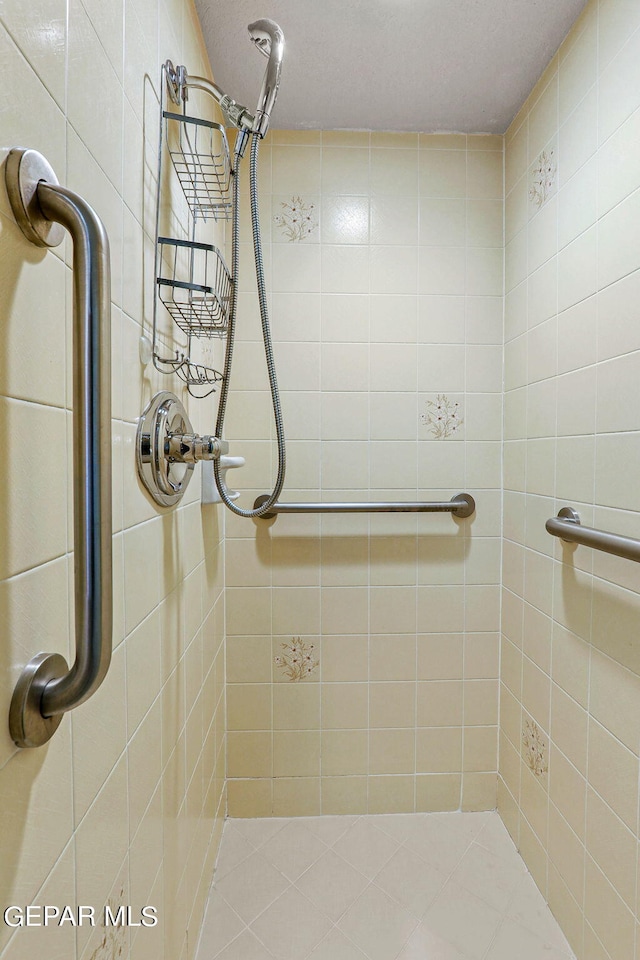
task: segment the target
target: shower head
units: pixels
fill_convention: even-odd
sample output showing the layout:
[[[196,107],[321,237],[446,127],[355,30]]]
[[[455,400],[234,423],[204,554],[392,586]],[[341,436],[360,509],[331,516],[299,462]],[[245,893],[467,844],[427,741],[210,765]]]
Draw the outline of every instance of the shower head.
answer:
[[[280,27],[274,21],[267,19],[261,19],[249,25],[248,29],[251,40],[261,54],[268,58],[268,62],[261,89],[256,110],[253,130],[262,137],[266,135],[269,125],[271,113],[277,96],[284,50],[284,35]]]

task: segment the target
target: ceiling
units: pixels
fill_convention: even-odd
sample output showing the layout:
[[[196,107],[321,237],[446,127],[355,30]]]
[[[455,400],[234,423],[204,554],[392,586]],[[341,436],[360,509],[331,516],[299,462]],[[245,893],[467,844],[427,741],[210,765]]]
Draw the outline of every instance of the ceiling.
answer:
[[[249,22],[264,17],[278,21],[287,41],[280,90],[272,120],[275,127],[303,129],[362,129],[435,132],[445,131],[503,133],[572,25],[587,0],[196,0],[216,81],[228,94],[254,111],[266,61],[251,47],[246,29]]]

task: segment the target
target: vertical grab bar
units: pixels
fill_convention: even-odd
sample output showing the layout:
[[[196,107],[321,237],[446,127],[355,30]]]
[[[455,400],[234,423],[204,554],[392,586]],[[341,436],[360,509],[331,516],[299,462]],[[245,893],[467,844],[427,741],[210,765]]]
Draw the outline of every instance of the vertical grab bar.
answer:
[[[19,747],[34,747],[46,743],[57,729],[64,713],[86,701],[102,683],[110,665],[112,642],[111,393],[110,352],[110,266],[108,237],[100,218],[81,197],[58,184],[55,174],[45,159],[35,151],[16,148],[9,152],[5,173],[7,191],[16,220],[28,239],[41,246],[54,246],[61,242],[65,227],[73,239],[73,459],[75,628],[76,643],[75,660],[70,669],[62,655],[40,653],[27,664],[18,680],[10,706],[9,726],[12,738]]]

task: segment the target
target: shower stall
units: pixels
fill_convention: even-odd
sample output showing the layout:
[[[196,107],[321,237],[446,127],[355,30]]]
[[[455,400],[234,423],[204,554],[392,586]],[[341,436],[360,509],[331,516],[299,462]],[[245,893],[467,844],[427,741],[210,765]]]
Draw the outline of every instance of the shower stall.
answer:
[[[507,124],[464,126],[404,123],[402,130],[314,128],[293,119],[302,49],[309,76],[318,50],[303,45],[297,9],[181,0],[118,0],[100,9],[91,0],[58,0],[41,12],[9,0],[0,12],[0,46],[8,68],[0,218],[4,363],[0,364],[0,433],[11,478],[0,515],[0,608],[3,618],[0,747],[0,959],[57,956],[76,960],[637,960],[640,745],[638,622],[638,388],[640,13],[625,0],[590,0],[539,61],[544,70]],[[72,239],[45,250],[26,235],[10,176],[29,189],[23,212],[55,221],[66,202]],[[248,96],[217,43],[241,36]],[[354,83],[377,19],[370,10],[349,61]],[[78,270],[88,234],[99,242],[103,268]],[[18,158],[36,153],[51,166],[29,178],[16,173]],[[517,5],[491,0],[509,20]]]

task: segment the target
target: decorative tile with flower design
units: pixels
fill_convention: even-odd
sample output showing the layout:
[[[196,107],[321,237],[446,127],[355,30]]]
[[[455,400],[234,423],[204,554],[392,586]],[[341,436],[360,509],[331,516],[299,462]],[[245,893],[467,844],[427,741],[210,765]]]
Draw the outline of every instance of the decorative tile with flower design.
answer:
[[[525,718],[523,725],[523,732],[522,736],[524,752],[524,758],[528,766],[534,774],[539,777],[548,772],[548,745],[539,728],[535,721]]]
[[[435,399],[426,401],[426,411],[420,417],[421,421],[428,427],[433,439],[443,440],[455,436],[460,430],[464,423],[460,403],[453,400],[444,394],[438,394]]]
[[[280,232],[280,237],[288,242],[301,242],[309,238],[318,227],[318,222],[315,204],[304,200],[299,196],[293,196],[290,201],[280,201],[281,213],[274,215],[273,220],[276,227]]]
[[[541,152],[533,165],[531,173],[531,183],[529,191],[529,199],[537,209],[541,208],[555,190],[557,170],[556,153],[554,148],[550,148]]]
[[[289,682],[295,682],[304,680],[310,677],[319,664],[319,660],[316,655],[314,644],[305,642],[299,637],[294,637],[290,643],[281,643],[282,654],[274,658],[275,665]]]

